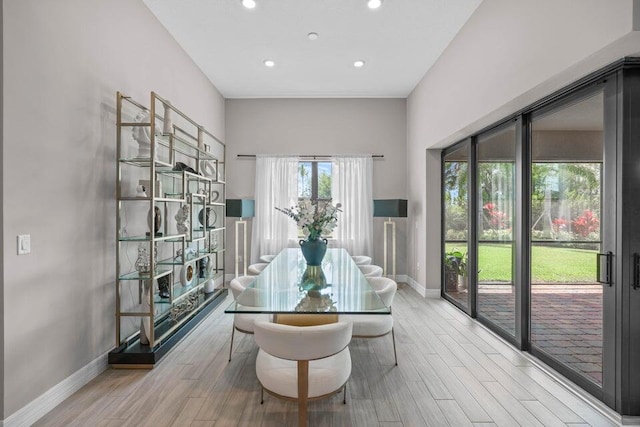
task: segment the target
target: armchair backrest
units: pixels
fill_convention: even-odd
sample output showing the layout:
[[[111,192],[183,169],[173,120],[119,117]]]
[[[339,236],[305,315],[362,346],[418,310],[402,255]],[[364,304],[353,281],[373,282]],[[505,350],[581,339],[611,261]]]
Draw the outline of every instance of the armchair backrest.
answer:
[[[383,277],[372,277],[367,279],[374,290],[382,300],[387,307],[391,307],[395,295],[397,290],[397,283],[393,280],[389,278]]]
[[[254,334],[256,342],[262,350],[278,358],[290,360],[315,360],[331,356],[343,350],[350,343],[352,332],[352,322],[340,322],[315,326],[308,326],[300,327],[259,321],[254,324]]]
[[[231,280],[230,284],[230,288],[235,301],[238,297],[256,278],[255,276],[240,276]]]

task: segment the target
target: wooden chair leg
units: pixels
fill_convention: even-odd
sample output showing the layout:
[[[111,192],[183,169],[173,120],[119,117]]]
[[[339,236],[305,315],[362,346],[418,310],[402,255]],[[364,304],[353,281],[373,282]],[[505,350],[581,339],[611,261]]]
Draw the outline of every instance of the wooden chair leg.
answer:
[[[307,414],[308,392],[308,376],[309,362],[305,360],[302,360],[297,362],[298,370],[298,401],[299,423],[299,427],[307,427]]]
[[[345,383],[344,387],[343,396],[343,404],[346,404],[346,398],[347,386]]]
[[[233,325],[232,328],[231,342],[230,345],[229,360],[228,360],[230,363],[231,359],[233,347],[233,343],[235,330],[235,325]]]
[[[391,330],[392,336],[393,346],[395,362],[395,366],[399,365],[398,364],[397,359],[396,347],[395,338],[394,329],[392,326],[392,332]]]
[[[261,387],[261,406],[264,402],[264,387]]]

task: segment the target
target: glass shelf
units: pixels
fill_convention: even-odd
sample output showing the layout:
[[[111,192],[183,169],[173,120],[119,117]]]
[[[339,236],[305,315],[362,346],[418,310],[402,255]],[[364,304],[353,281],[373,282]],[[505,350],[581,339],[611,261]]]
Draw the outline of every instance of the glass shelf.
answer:
[[[209,250],[225,244],[224,234],[213,234],[218,224],[224,226],[225,190],[224,181],[226,168],[225,161],[225,144],[200,125],[152,91],[149,108],[118,91],[117,121],[117,202],[116,259],[117,266],[116,297],[116,339],[120,346],[126,343],[126,349],[109,353],[110,363],[154,365],[161,354],[156,352],[167,338],[183,328],[192,328],[199,320],[199,316],[224,300],[227,290],[224,286],[225,261],[223,248]],[[156,267],[151,273],[141,274],[133,268],[131,257],[135,250],[146,247],[147,252],[157,250],[155,254]],[[127,317],[145,317],[149,318],[156,327],[148,345],[132,342],[125,335],[137,340],[139,335],[138,326],[121,321]],[[148,234],[148,210],[152,205],[161,210],[163,222],[159,231],[163,235]],[[200,209],[214,210],[217,215],[217,223],[208,218],[210,229],[202,227],[197,219]],[[186,233],[180,234],[173,220],[177,211],[183,213],[188,210],[188,222],[184,222]],[[179,278],[187,269],[187,265],[196,270],[190,287],[182,287]],[[171,298],[160,298],[158,286],[155,282],[159,277],[161,285],[170,285]],[[198,278],[200,264],[208,257],[210,277]],[[126,232],[127,214],[136,214],[135,228]],[[215,280],[215,291],[204,295],[204,283],[211,284],[208,280]],[[149,187],[146,194],[138,192],[140,180],[145,187],[154,186],[153,199]],[[188,165],[191,171],[177,170],[178,161]],[[175,258],[178,249],[190,254]],[[149,312],[147,301],[157,305]],[[131,305],[138,311],[128,312]],[[164,134],[160,129],[166,129],[172,132]],[[174,344],[167,340],[168,349]]]
[[[156,279],[164,276],[172,272],[173,270],[172,268],[162,267],[157,267],[155,275],[151,276],[150,274],[142,274],[137,271],[131,272],[120,276],[118,280],[147,280]]]
[[[158,144],[168,148],[170,147],[170,140],[173,139],[173,149],[178,152],[188,157],[198,160],[219,160],[210,153],[200,149],[185,138],[175,135],[166,135],[156,134],[155,139]]]
[[[119,241],[124,242],[140,242],[151,241],[151,236],[147,235],[138,235],[136,236],[122,236],[118,238]],[[175,235],[171,235],[155,236],[155,241],[180,242],[185,235],[183,234],[177,234]]]
[[[151,167],[151,158],[144,158],[136,157],[134,158],[121,158],[119,161],[122,163],[140,167]],[[164,168],[172,169],[173,166],[168,163],[158,160],[155,160],[155,168],[165,169]]]
[[[157,202],[177,202],[186,203],[186,200],[182,198],[177,198],[178,196],[182,196],[182,193],[165,193],[165,196],[169,194],[174,195],[177,197],[159,197],[153,198]],[[150,202],[152,198],[148,197],[139,197],[134,196],[130,197],[120,197],[119,201],[143,201]]]
[[[178,283],[174,284],[173,295],[173,303],[175,303],[199,288],[207,281],[211,279],[214,283],[218,280],[222,278],[222,273],[214,273],[210,275],[207,275],[203,278],[198,278],[197,276],[197,281],[190,285],[185,287]],[[171,298],[162,298],[157,294],[155,294],[154,299],[154,303],[171,304]]]
[[[197,261],[210,255],[216,254],[216,253],[225,251],[221,248],[210,252],[204,250],[200,250],[197,254],[190,254],[186,256],[183,264],[182,257],[178,257],[170,258],[158,261],[158,265],[184,265],[193,261]]]

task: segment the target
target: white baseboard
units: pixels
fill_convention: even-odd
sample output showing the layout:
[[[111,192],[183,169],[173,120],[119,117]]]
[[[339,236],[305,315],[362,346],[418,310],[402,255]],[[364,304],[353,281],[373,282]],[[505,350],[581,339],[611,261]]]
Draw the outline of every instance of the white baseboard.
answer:
[[[20,409],[1,422],[0,426],[7,427],[26,427],[30,426],[36,422],[43,416],[65,400],[78,390],[108,368],[108,352],[104,354],[95,359]]]
[[[639,426],[640,424],[640,416],[627,416],[623,415],[621,418],[621,424],[627,426],[625,425],[634,426]]]
[[[440,289],[428,289],[423,285],[418,282],[410,276],[406,276],[406,283],[417,292],[422,296],[426,298],[440,298]]]
[[[409,276],[405,275],[399,274],[400,275],[396,275],[395,280],[396,282],[401,283],[407,283],[408,277]],[[392,276],[386,276],[392,278],[394,277]]]

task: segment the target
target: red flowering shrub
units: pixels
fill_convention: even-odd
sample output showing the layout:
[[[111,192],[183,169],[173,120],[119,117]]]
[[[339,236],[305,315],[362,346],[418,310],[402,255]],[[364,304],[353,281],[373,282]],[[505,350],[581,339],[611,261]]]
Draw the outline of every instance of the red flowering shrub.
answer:
[[[560,232],[567,231],[567,226],[569,222],[569,221],[563,218],[556,218],[552,220],[552,224],[553,228],[556,233]]]
[[[497,209],[494,203],[486,203],[483,207],[484,212],[487,219],[491,228],[498,229],[505,229],[510,227],[509,223],[510,219],[507,214]]]
[[[583,237],[588,237],[590,233],[595,233],[599,232],[600,223],[599,220],[591,210],[585,210],[582,215],[578,217],[572,221],[572,231],[577,234]]]

